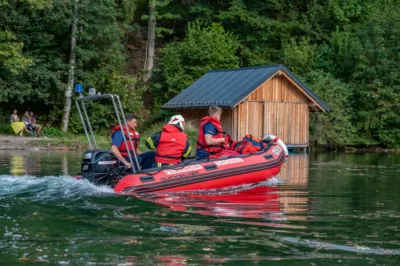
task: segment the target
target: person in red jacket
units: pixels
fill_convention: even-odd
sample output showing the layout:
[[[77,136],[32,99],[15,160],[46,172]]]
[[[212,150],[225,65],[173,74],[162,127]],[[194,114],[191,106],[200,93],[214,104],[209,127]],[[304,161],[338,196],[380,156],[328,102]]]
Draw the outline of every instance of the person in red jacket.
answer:
[[[201,119],[200,124],[197,143],[196,159],[199,160],[210,158],[215,158],[220,156],[225,150],[225,134],[221,126],[220,120],[222,112],[222,109],[216,106],[210,106],[209,109],[209,115]]]
[[[156,150],[155,161],[152,167],[161,167],[164,165],[172,165],[180,163],[182,159],[186,158],[190,155],[191,151],[191,147],[187,139],[187,135],[183,132],[185,123],[184,118],[180,115],[175,115],[170,118],[168,124],[164,125],[161,131],[155,133],[150,137],[146,140],[145,144],[149,149]]]
[[[150,168],[153,162],[154,152],[148,152],[142,153],[139,148],[140,140],[140,134],[136,131],[137,123],[137,117],[133,114],[128,114],[125,116],[128,127],[128,130],[124,125],[123,127],[117,126],[113,128],[112,140],[111,147],[110,151],[125,165],[128,170],[132,168],[129,158],[128,149],[130,152],[131,156],[133,156],[133,149],[130,143],[129,139],[128,134],[130,135],[139,164],[144,168]],[[123,133],[127,142],[127,146],[125,143],[123,137]],[[136,165],[134,157],[132,157],[132,162]],[[150,167],[147,165],[150,164]]]

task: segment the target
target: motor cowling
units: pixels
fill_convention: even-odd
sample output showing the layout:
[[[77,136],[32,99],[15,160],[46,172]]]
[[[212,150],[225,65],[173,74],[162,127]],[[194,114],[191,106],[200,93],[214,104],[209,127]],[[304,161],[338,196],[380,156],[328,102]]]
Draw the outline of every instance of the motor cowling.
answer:
[[[108,151],[104,150],[89,150],[84,153],[82,160],[81,171],[82,178],[88,180],[93,183],[97,185],[107,185],[114,186],[122,176],[123,172],[125,172],[125,167],[120,165],[118,158],[112,153]]]

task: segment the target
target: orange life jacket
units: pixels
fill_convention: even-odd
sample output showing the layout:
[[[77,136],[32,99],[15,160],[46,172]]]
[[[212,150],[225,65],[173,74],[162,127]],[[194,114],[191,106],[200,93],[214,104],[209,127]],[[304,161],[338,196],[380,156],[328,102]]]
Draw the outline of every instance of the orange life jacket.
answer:
[[[215,155],[213,156],[218,157],[219,154],[225,150],[225,148],[223,144],[219,145],[207,145],[205,142],[205,138],[204,125],[209,122],[213,124],[217,130],[217,134],[212,136],[212,137],[216,139],[219,138],[223,138],[225,137],[220,123],[221,122],[216,119],[209,116],[205,116],[207,117],[202,118],[200,122],[200,126],[198,136],[196,148],[199,149],[203,149],[209,153],[211,155]]]
[[[113,129],[113,134],[114,134],[118,131],[123,131],[124,136],[125,135],[128,145],[129,151],[132,151],[132,147],[129,140],[128,133],[129,132],[131,138],[136,152],[140,142],[140,137],[139,133],[135,130],[129,129],[129,131],[127,131],[125,126],[122,127],[122,130],[120,126],[115,126]],[[124,141],[123,141],[121,145],[118,148],[122,156],[125,157],[129,156],[127,148]]]
[[[157,163],[170,164],[177,164],[181,162],[181,159],[185,151],[187,139],[187,135],[175,126],[176,125],[168,124],[162,128],[160,139],[158,144],[156,148],[156,153],[155,160]]]

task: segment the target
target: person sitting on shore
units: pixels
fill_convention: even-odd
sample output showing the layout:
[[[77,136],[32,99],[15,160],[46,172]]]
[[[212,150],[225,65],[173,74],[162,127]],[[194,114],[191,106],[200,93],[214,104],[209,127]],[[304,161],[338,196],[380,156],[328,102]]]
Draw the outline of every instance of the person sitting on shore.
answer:
[[[165,165],[173,165],[181,163],[183,159],[187,158],[191,152],[191,147],[188,141],[187,135],[183,131],[185,122],[184,118],[180,115],[173,115],[170,119],[167,125],[164,125],[161,131],[155,133],[147,139],[145,144],[148,148],[152,150],[156,149],[155,162],[152,167],[161,167]]]
[[[27,111],[25,111],[24,115],[22,117],[22,121],[24,122],[25,126],[32,135],[35,134],[35,133],[30,121],[29,112]]]
[[[10,118],[11,127],[13,130],[15,134],[19,134],[20,137],[24,136],[23,135],[23,131],[27,132],[29,135],[29,131],[26,127],[24,122],[21,122],[17,114],[17,110],[15,109],[14,109],[12,114]]]
[[[37,137],[39,137],[42,129],[42,126],[38,124],[37,125],[36,117],[35,117],[33,112],[31,111],[29,114],[30,123],[33,129],[34,128],[36,131]]]

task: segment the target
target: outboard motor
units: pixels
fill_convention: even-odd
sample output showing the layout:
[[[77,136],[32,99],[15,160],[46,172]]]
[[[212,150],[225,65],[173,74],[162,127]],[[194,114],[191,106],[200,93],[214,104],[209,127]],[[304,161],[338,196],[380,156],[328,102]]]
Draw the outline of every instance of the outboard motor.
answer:
[[[113,187],[122,177],[125,170],[125,166],[121,166],[119,161],[117,157],[112,153],[108,151],[102,150],[89,150],[84,153],[82,161],[81,172],[82,178],[88,180],[93,183],[97,185],[108,185]]]

